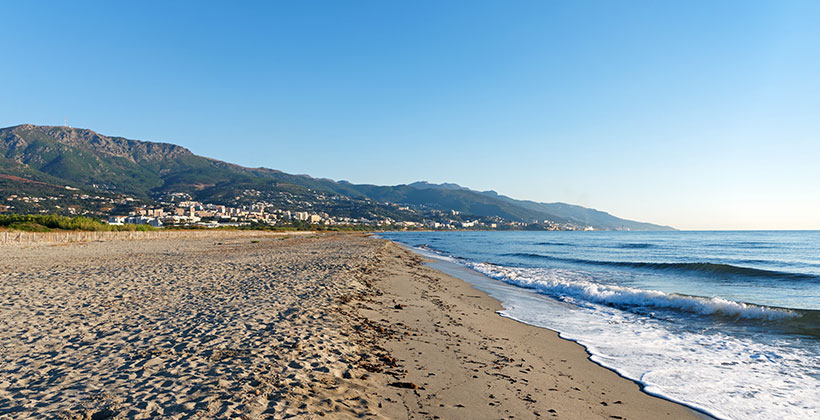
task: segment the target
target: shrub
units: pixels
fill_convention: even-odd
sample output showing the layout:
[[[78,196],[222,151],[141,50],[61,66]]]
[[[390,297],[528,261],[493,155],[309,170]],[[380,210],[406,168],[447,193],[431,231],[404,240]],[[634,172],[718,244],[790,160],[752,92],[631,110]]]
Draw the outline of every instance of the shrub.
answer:
[[[0,215],[0,227],[6,227],[11,229],[38,232],[45,232],[53,230],[96,231],[147,231],[158,229],[148,225],[121,225],[123,226],[110,225],[100,220],[81,216],[70,217],[55,215],[24,215],[13,214],[9,215]]]

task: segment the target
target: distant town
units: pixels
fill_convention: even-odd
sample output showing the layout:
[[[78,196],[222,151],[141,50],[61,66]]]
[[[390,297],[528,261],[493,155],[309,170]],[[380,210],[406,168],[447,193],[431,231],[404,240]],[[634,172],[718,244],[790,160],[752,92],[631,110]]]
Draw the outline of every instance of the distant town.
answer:
[[[499,217],[482,217],[465,214],[454,210],[445,211],[424,206],[413,206],[333,195],[329,196],[319,193],[307,200],[301,196],[278,193],[274,199],[262,199],[259,190],[245,190],[233,197],[229,205],[197,201],[190,194],[182,192],[165,193],[153,201],[124,195],[95,195],[83,193],[74,188],[66,187],[65,193],[37,196],[10,194],[0,203],[0,213],[81,215],[101,219],[112,225],[132,224],[159,227],[195,227],[199,228],[289,226],[305,228],[366,227],[375,229],[480,230],[592,230],[591,227],[556,223],[549,220],[534,220],[527,222],[506,220]]]

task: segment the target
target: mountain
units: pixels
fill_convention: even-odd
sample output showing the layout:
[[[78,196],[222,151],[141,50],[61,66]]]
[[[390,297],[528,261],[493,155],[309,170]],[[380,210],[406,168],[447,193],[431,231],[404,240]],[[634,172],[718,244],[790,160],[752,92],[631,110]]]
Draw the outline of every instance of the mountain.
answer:
[[[173,144],[139,141],[116,137],[107,137],[85,129],[28,125],[0,129],[0,155],[6,159],[0,162],[0,169],[9,170],[13,173],[37,171],[35,178],[47,176],[61,179],[76,186],[99,188],[147,197],[155,192],[181,190],[201,190],[225,184],[229,185],[254,184],[261,180],[295,181],[298,185],[322,189],[326,183],[306,176],[295,176],[264,168],[253,169],[195,155],[187,149]],[[4,166],[9,161],[13,162],[11,166]]]
[[[200,201],[221,204],[240,204],[259,199],[296,210],[320,207],[329,213],[381,215],[399,220],[412,216],[396,210],[397,205],[417,207],[427,214],[452,215],[454,210],[466,217],[493,218],[526,223],[549,221],[560,224],[601,229],[665,230],[672,228],[622,219],[601,211],[562,203],[540,203],[513,199],[491,191],[479,192],[453,184],[432,184],[424,182],[393,186],[366,185],[315,178],[305,175],[293,175],[267,168],[249,168],[196,155],[187,149],[173,144],[142,141],[102,135],[87,129],[24,124],[0,129],[0,193],[22,193],[34,189],[72,187],[86,192],[125,195],[149,201],[170,193],[185,193]]]
[[[619,218],[602,211],[575,205],[557,202],[553,203],[541,203],[525,200],[518,200],[490,191],[477,192],[454,184],[432,184],[424,182],[417,182],[410,185],[417,188],[451,190],[455,189],[477,193],[535,213],[546,215],[549,220],[575,224],[581,226],[591,226],[597,229],[612,230],[624,230],[624,229],[645,231],[658,230],[674,230],[674,228],[642,222],[638,222]]]

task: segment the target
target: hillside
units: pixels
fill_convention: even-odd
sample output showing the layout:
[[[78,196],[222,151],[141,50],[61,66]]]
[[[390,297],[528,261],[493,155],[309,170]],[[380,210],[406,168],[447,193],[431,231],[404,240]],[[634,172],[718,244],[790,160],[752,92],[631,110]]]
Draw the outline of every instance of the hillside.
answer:
[[[89,194],[126,195],[145,201],[155,200],[168,193],[186,193],[200,201],[221,204],[248,204],[254,199],[263,199],[276,206],[300,208],[318,208],[328,213],[360,217],[364,215],[389,217],[398,220],[413,220],[421,217],[395,210],[396,205],[411,206],[427,214],[435,214],[443,218],[454,211],[468,217],[493,218],[524,223],[547,220],[557,224],[604,229],[667,230],[667,227],[621,219],[601,211],[562,203],[541,203],[517,200],[492,192],[478,192],[452,184],[435,185],[423,182],[394,186],[360,185],[300,175],[293,175],[267,168],[249,168],[196,155],[187,149],[173,144],[142,141],[107,136],[85,129],[24,124],[0,130],[0,176],[0,194],[40,193],[45,189],[72,187]]]

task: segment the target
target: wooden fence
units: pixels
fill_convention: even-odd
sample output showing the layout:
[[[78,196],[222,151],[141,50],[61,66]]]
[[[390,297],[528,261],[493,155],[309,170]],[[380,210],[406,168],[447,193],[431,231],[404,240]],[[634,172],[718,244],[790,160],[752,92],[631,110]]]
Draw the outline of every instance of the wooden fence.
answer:
[[[215,230],[173,230],[161,231],[92,231],[86,232],[82,231],[60,232],[20,232],[10,231],[0,232],[0,246],[6,245],[23,244],[52,243],[56,244],[63,243],[121,240],[165,239],[178,238],[238,237],[251,237],[313,234],[313,232],[305,231],[283,231],[279,232],[263,231],[237,231]]]

